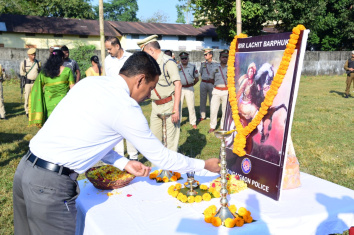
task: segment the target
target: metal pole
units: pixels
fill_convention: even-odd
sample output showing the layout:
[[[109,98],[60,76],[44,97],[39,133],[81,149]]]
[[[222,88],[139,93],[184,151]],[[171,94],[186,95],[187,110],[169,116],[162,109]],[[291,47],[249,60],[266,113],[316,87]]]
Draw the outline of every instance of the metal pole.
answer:
[[[104,62],[105,58],[105,45],[104,40],[105,42],[104,29],[104,18],[103,11],[103,0],[99,0],[99,16],[100,34],[100,39],[101,55],[102,73],[102,75],[105,75],[104,70],[105,72],[104,66],[105,66]]]
[[[241,13],[241,0],[236,0],[236,8],[237,22],[236,20],[237,28],[237,35],[241,34],[242,32],[242,28]]]

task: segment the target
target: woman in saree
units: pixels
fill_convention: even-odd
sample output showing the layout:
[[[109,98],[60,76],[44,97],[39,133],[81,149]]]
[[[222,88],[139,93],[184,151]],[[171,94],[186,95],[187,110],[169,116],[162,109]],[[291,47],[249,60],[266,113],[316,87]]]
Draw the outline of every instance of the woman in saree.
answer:
[[[102,70],[100,65],[98,56],[92,56],[90,60],[91,60],[91,62],[92,66],[85,71],[86,77],[93,76],[101,76],[102,74]]]
[[[75,82],[71,69],[63,66],[63,61],[64,55],[61,50],[54,50],[52,55],[49,58],[44,65],[42,70],[37,77],[34,84],[30,95],[29,110],[29,126],[35,125],[41,127],[45,122],[48,118],[56,106],[65,96],[69,90],[74,86]]]

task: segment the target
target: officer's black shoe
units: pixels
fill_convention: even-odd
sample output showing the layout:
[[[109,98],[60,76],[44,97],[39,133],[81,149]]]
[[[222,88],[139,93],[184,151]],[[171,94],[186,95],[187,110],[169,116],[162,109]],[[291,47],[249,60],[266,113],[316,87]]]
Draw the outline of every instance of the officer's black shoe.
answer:
[[[348,98],[348,97],[347,93],[344,97],[344,98]]]

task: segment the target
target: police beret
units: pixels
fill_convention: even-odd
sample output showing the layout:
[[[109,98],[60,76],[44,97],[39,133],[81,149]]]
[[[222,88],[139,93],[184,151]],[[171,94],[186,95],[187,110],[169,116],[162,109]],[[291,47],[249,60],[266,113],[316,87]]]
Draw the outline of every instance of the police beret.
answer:
[[[36,48],[30,48],[27,52],[28,55],[35,54],[36,52]]]
[[[189,54],[186,52],[182,52],[178,55],[182,58],[184,58],[188,57]]]
[[[204,54],[204,55],[208,53],[213,51],[213,49],[211,48],[205,48],[204,50],[203,48]]]
[[[158,35],[152,35],[148,37],[137,42],[137,44],[141,49],[141,51],[143,51],[145,46],[149,43],[155,41],[157,41]]]
[[[225,49],[225,50],[220,51],[220,56],[227,55],[228,57],[229,51]]]

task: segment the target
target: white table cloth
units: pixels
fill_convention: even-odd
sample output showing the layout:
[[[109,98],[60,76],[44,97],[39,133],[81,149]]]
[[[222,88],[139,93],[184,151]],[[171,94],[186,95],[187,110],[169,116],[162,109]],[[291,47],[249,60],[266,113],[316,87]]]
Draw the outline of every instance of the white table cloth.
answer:
[[[76,202],[78,210],[76,234],[94,235],[119,234],[169,234],[188,234],[192,235],[201,234],[282,234],[318,234],[341,233],[354,225],[354,191],[305,173],[301,173],[301,188],[289,190],[283,190],[280,201],[275,201],[250,189],[228,196],[229,202],[237,207],[244,207],[251,211],[253,219],[257,221],[240,227],[228,228],[222,226],[216,227],[204,222],[203,211],[209,206],[215,204],[219,209],[220,199],[215,198],[208,202],[188,204],[180,202],[167,193],[168,187],[177,183],[156,183],[153,179],[136,177],[129,186],[116,190],[119,194],[108,197],[106,193],[111,191],[104,191],[96,189],[87,179],[79,181],[81,192]],[[202,183],[207,183],[213,180],[217,176],[194,176]],[[181,175],[185,179],[177,181],[183,184],[186,180],[186,175]]]

